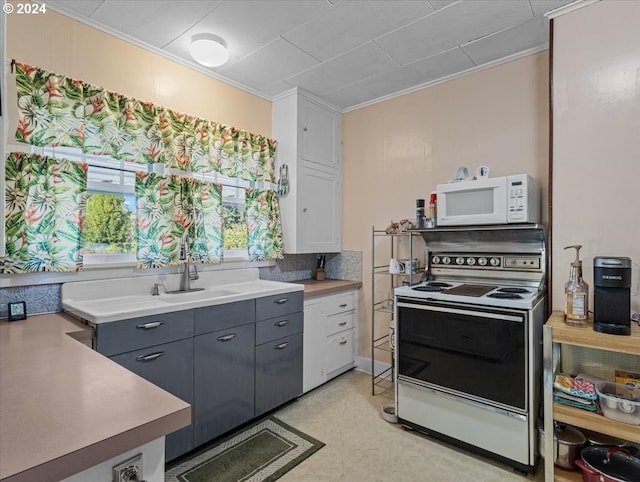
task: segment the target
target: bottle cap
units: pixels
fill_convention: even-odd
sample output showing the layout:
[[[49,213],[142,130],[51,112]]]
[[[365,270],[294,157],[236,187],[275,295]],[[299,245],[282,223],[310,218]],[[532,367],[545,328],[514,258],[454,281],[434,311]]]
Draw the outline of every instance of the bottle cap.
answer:
[[[430,195],[430,201],[428,201],[432,204],[436,204],[437,194],[436,192],[432,192]]]
[[[416,207],[419,208],[424,207],[425,205],[425,200],[423,199],[416,199]]]

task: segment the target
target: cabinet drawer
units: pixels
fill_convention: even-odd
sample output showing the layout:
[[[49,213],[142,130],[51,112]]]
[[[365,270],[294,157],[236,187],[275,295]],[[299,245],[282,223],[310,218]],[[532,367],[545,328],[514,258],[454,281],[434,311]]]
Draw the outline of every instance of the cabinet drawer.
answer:
[[[105,323],[96,324],[96,344],[95,349],[102,354],[109,356],[130,351],[192,337],[194,328],[192,309],[183,311],[173,312]]]
[[[256,299],[256,320],[263,320],[278,317],[292,313],[303,311],[303,291],[292,292],[269,296]]]
[[[267,342],[288,336],[294,334],[303,332],[303,312],[297,312],[280,317],[267,320],[260,321],[256,323],[256,345],[260,345]]]
[[[354,361],[353,329],[345,332],[335,335],[327,339],[327,374],[329,375],[334,371],[347,365],[353,365]]]
[[[210,306],[195,309],[194,322],[195,335],[203,334],[255,322],[255,306],[254,299],[230,303]]]
[[[354,310],[356,306],[356,301],[355,292],[345,294],[328,297],[326,303],[326,312],[328,316],[349,311]]]
[[[352,312],[343,314],[339,314],[331,316],[326,319],[326,337],[354,327],[354,313]]]

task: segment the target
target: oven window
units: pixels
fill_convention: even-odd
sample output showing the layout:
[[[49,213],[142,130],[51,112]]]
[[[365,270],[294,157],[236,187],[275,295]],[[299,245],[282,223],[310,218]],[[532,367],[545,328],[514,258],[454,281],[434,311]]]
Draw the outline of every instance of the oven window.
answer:
[[[431,308],[425,304],[410,308],[404,306],[398,308],[398,365],[399,375],[438,386],[485,400],[524,410],[526,409],[526,389],[527,383],[526,368],[525,313],[517,313],[517,321],[513,321],[513,313],[503,317],[494,313],[461,310],[449,311],[440,307]]]

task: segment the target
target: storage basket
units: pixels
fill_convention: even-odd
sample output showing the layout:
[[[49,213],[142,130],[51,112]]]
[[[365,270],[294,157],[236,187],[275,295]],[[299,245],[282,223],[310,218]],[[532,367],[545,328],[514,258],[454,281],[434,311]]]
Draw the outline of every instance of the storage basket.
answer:
[[[610,382],[597,382],[596,389],[599,399],[600,405],[603,415],[607,418],[621,422],[636,425],[640,425],[640,389],[631,385],[626,385]]]

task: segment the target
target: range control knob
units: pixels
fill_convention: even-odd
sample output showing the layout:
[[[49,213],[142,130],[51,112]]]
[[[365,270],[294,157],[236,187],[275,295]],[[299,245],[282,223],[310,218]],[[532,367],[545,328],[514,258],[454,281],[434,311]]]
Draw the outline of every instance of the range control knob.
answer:
[[[471,257],[468,257],[466,261],[467,265],[474,266],[476,262],[475,258]]]
[[[432,263],[435,264],[439,264],[441,260],[439,256],[433,256],[432,259]]]
[[[487,259],[484,257],[480,257],[478,260],[478,264],[481,266],[485,266],[487,263]]]
[[[451,261],[449,257],[448,256],[444,256],[442,259],[442,264],[449,265]]]
[[[492,257],[490,260],[490,265],[496,267],[500,265],[500,258],[496,257]]]
[[[457,257],[455,261],[457,265],[463,265],[465,261],[464,257]]]

